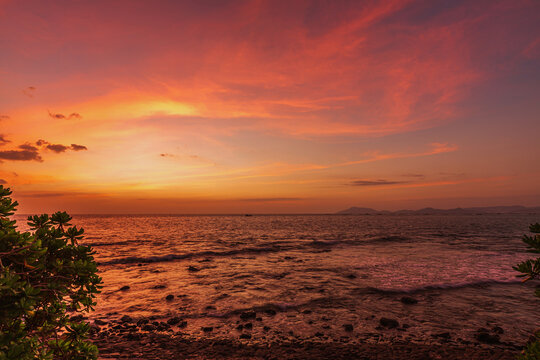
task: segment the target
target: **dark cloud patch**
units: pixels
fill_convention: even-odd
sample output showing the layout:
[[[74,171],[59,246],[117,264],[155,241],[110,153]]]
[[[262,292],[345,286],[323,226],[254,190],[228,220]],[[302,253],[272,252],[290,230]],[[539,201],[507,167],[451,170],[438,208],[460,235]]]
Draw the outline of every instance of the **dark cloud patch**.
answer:
[[[34,86],[30,86],[22,90],[23,94],[29,97],[33,97],[33,95],[36,89]]]
[[[7,181],[3,179],[0,178],[0,185],[4,185],[7,184]]]
[[[42,162],[43,160],[38,152],[39,151],[21,149],[23,150],[12,150],[0,151],[0,160],[21,161],[35,161]]]
[[[4,145],[11,142],[11,141],[6,138],[5,135],[1,134],[0,135],[0,146]]]
[[[392,181],[381,179],[377,179],[379,180],[357,180],[353,181],[347,185],[356,186],[378,186],[389,185],[402,184],[409,183],[409,181]]]
[[[46,147],[47,149],[57,153],[62,153],[69,149],[69,147],[61,144],[48,144]]]
[[[175,155],[168,153],[162,153],[161,152],[160,157],[175,157]]]
[[[24,150],[32,151],[37,152],[39,149],[35,146],[31,144],[27,143],[21,145],[19,145],[18,148]]]
[[[37,161],[42,162],[43,160],[40,154],[41,151],[48,150],[58,153],[63,153],[68,150],[75,151],[80,151],[87,150],[87,147],[83,145],[73,144],[69,146],[60,144],[53,144],[45,140],[41,139],[33,143],[26,143],[19,145],[16,149],[10,150],[0,151],[0,163],[2,160],[21,161]],[[7,141],[0,135],[0,145],[3,145]]]
[[[0,115],[0,121],[9,119],[11,118],[7,115]]]
[[[81,151],[88,150],[86,146],[75,144],[71,144],[70,149],[74,151]]]
[[[48,112],[49,116],[54,119],[82,119],[82,116],[78,113],[75,112],[68,115],[65,115],[61,113],[53,113],[49,111]]]

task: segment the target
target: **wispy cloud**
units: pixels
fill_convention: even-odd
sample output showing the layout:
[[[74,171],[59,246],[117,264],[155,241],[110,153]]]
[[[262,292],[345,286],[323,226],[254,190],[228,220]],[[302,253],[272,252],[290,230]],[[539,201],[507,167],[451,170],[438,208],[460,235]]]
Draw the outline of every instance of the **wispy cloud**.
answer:
[[[48,110],[48,114],[51,118],[56,119],[82,119],[82,117],[79,113],[75,112],[68,115],[65,115],[61,113],[53,113],[49,111]]]
[[[395,181],[380,179],[376,180],[357,180],[353,181],[347,185],[356,186],[363,186],[361,187],[368,186],[379,186],[390,185],[403,184],[410,183],[407,181]]]
[[[8,140],[4,134],[0,134],[0,146],[4,145],[11,142],[12,141]]]

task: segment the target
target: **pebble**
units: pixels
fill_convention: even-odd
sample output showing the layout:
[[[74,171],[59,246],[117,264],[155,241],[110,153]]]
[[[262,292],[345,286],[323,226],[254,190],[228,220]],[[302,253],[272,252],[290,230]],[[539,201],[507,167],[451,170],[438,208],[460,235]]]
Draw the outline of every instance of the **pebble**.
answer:
[[[418,302],[418,300],[412,297],[407,296],[403,296],[400,301],[404,304],[410,305],[419,303]]]
[[[397,320],[388,318],[382,317],[379,322],[380,324],[381,325],[386,328],[391,329],[399,327],[399,324]]]

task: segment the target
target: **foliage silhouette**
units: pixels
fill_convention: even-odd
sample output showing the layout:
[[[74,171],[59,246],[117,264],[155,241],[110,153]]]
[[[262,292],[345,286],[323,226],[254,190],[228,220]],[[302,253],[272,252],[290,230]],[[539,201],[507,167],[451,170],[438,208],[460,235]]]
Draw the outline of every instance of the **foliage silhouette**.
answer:
[[[529,259],[513,267],[517,271],[523,273],[517,276],[524,278],[523,282],[535,279],[540,279],[540,257],[536,259]],[[531,340],[518,358],[520,360],[536,360],[540,359],[540,329],[533,335]],[[529,230],[534,235],[523,235],[523,241],[528,247],[528,252],[540,254],[540,223],[530,225]],[[537,288],[535,292],[536,296],[540,297],[540,288]]]
[[[96,346],[86,340],[90,325],[82,320],[82,313],[93,310],[95,294],[99,293],[101,279],[97,274],[97,267],[91,247],[77,244],[83,237],[83,230],[70,225],[71,216],[64,212],[58,212],[52,215],[37,215],[28,217],[28,224],[32,232],[17,232],[16,222],[10,218],[15,212],[18,203],[13,201],[10,196],[12,192],[0,184],[0,360],[17,359],[73,359],[78,360],[97,359],[98,354]]]

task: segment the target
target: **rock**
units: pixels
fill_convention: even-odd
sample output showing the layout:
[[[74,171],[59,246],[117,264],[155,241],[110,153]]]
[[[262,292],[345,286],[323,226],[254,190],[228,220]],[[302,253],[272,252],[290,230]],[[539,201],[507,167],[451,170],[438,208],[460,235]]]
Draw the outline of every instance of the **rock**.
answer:
[[[324,334],[320,332],[317,332],[313,335],[316,337],[322,337]]]
[[[246,311],[248,312],[243,312],[240,314],[240,318],[243,320],[251,319],[255,319],[257,316],[256,312],[254,311]]]
[[[168,295],[164,298],[168,301],[172,301],[174,299],[174,295],[170,294]]]
[[[348,332],[352,332],[354,329],[353,325],[351,324],[344,324],[343,326],[344,330]]]
[[[94,324],[101,326],[106,325],[108,322],[98,319],[96,319],[95,321],[94,319]]]
[[[386,328],[391,329],[399,327],[399,324],[397,320],[388,318],[382,317],[379,322],[380,324],[381,325]]]
[[[194,266],[190,265],[188,268],[188,271],[195,272],[201,271],[200,270],[200,269]]]
[[[267,315],[271,316],[275,316],[276,315],[276,311],[273,309],[267,309],[264,311]]]
[[[132,341],[136,340],[140,340],[141,337],[140,334],[132,332],[130,332],[125,336],[127,340],[131,340]]]
[[[260,317],[258,317],[254,320],[261,322],[262,322],[262,318]]]
[[[492,332],[494,332],[496,334],[504,334],[504,330],[500,327],[499,326],[495,326],[494,328],[493,326]]]
[[[147,324],[142,327],[142,330],[151,332],[156,330],[156,326],[151,324]]]
[[[250,334],[244,333],[240,335],[240,339],[251,339],[252,336]]]
[[[181,319],[178,317],[175,317],[171,318],[167,320],[167,324],[172,325],[176,325],[176,324],[180,323]]]
[[[244,327],[242,324],[239,324],[236,328],[237,330],[242,331]]]
[[[126,286],[128,285],[122,287],[118,290],[122,291],[126,291],[130,289],[130,286]]]
[[[161,285],[156,285],[151,288],[155,289],[165,289],[166,287],[167,286],[163,285],[159,284]]]
[[[476,340],[483,343],[490,344],[496,344],[500,343],[500,339],[499,335],[492,335],[486,332],[480,332],[475,335]]]
[[[209,310],[216,310],[216,307],[211,305],[209,305],[204,309]]]
[[[266,326],[264,326],[263,329],[265,331],[269,331],[270,329],[270,327]]]
[[[187,325],[187,321],[181,321],[177,326],[180,328],[185,328]]]
[[[202,327],[203,332],[211,332],[213,331],[213,327]]]
[[[121,317],[120,322],[125,323],[129,323],[133,322],[133,319],[129,316],[127,315],[125,315]]]
[[[346,277],[350,279],[354,279],[358,277],[354,274],[348,274]]]
[[[136,324],[140,327],[144,325],[149,323],[149,320],[146,318],[142,318],[138,320]]]
[[[312,310],[305,310],[301,313],[306,314],[311,314],[312,312]]]
[[[403,304],[405,304],[410,305],[419,303],[418,302],[418,300],[412,297],[407,296],[403,296],[400,300]]]
[[[251,330],[253,327],[252,323],[246,323],[244,326],[245,328]]]

